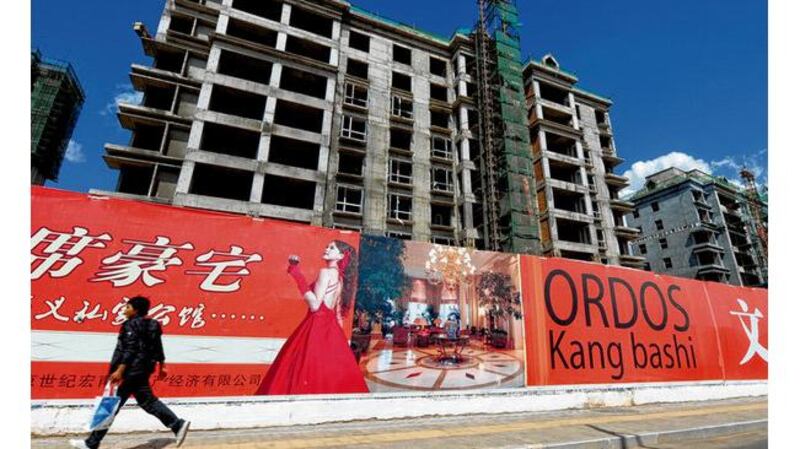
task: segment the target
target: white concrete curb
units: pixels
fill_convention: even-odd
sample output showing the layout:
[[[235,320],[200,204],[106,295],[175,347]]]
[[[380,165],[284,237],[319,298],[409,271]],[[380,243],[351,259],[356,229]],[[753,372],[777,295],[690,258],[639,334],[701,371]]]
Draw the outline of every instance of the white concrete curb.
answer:
[[[177,415],[192,421],[192,428],[208,430],[313,424],[328,422],[374,419],[390,419],[414,417],[547,411],[607,406],[625,406],[658,403],[718,400],[742,397],[768,396],[767,381],[696,382],[620,384],[539,387],[463,392],[384,393],[365,395],[344,395],[306,396],[167,399],[163,400]],[[39,436],[83,433],[91,411],[93,400],[50,400],[32,402],[31,434]],[[110,431],[116,433],[164,430],[158,421],[138,408],[132,398],[121,412]]]

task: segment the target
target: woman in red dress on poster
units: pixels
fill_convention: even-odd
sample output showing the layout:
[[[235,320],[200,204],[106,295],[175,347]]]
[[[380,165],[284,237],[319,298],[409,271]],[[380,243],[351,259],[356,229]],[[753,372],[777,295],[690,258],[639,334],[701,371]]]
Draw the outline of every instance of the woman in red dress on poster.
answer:
[[[299,259],[296,255],[289,258],[288,273],[295,281],[309,308],[307,315],[284,344],[255,395],[283,395],[349,393],[365,393],[369,391],[342,328],[343,317],[353,302],[357,269],[355,249],[346,243],[336,240],[327,245],[322,257],[326,264],[313,284],[309,285],[299,268]]]

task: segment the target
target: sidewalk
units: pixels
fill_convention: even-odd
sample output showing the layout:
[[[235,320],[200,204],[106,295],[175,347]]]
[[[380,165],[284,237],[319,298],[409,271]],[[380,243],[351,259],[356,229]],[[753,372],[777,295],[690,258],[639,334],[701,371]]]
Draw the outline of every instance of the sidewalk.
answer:
[[[183,447],[210,449],[356,448],[363,449],[495,448],[511,449],[556,448],[613,448],[650,447],[657,442],[668,448],[677,441],[727,438],[734,434],[765,436],[767,424],[767,398],[756,398],[698,403],[658,405],[617,408],[602,408],[545,413],[534,413],[456,417],[438,417],[383,421],[367,421],[307,426],[237,430],[191,432]],[[152,434],[109,435],[102,449],[159,449],[174,446],[168,433]],[[67,437],[33,439],[31,449],[66,448]]]

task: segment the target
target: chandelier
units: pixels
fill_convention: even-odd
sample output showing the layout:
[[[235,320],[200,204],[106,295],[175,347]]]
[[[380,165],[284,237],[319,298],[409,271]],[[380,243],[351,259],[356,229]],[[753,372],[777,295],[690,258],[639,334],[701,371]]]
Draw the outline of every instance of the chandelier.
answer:
[[[449,288],[452,289],[462,282],[466,280],[468,276],[474,274],[476,269],[471,260],[471,256],[465,248],[445,247],[435,243],[428,255],[428,259],[425,264],[425,268],[428,279],[432,284],[437,285],[443,283]]]

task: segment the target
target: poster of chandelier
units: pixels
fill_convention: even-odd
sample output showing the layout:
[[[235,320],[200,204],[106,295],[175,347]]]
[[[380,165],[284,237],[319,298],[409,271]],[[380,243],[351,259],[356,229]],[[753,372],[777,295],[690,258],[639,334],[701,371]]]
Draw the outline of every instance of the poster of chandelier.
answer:
[[[524,355],[523,317],[519,271],[519,256],[381,237],[362,235],[359,280],[352,344],[370,391],[375,392],[463,390],[520,387],[524,387]]]

